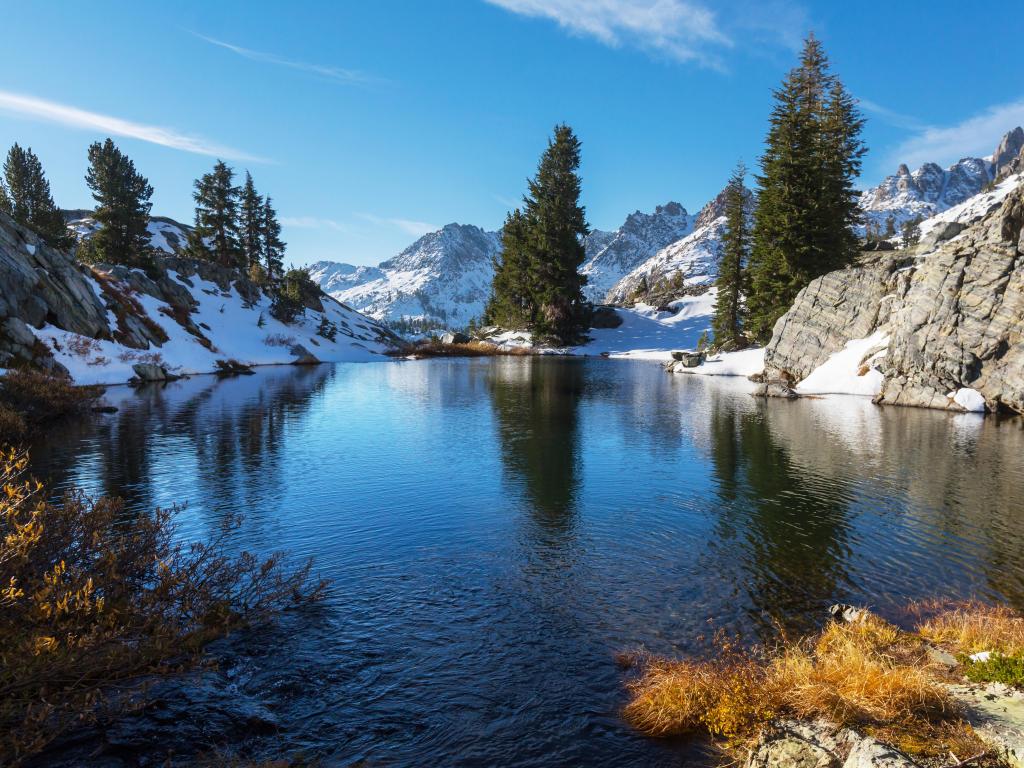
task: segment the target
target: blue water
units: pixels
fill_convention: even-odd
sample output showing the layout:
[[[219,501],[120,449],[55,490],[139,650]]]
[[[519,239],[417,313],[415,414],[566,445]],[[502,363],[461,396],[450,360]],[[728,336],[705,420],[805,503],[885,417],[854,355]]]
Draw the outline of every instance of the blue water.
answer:
[[[245,516],[232,546],[265,552],[286,549],[295,560],[311,556],[334,588],[324,607],[237,641],[225,658],[224,686],[272,714],[276,733],[229,738],[231,750],[250,756],[313,755],[328,765],[689,765],[701,759],[691,746],[639,738],[619,718],[628,673],[614,663],[617,652],[638,648],[678,655],[702,652],[718,627],[755,639],[770,637],[777,625],[800,630],[818,625],[832,601],[864,603],[899,621],[908,600],[934,596],[999,598],[1024,607],[1024,434],[1021,421],[874,406],[858,398],[763,402],[749,396],[746,381],[665,374],[658,365],[596,359],[498,358],[262,369],[254,376],[223,380],[204,376],[138,392],[114,387],[107,395],[120,412],[63,428],[33,446],[34,470],[54,485],[122,496],[137,510],[182,504],[181,536],[208,537],[233,515]]]

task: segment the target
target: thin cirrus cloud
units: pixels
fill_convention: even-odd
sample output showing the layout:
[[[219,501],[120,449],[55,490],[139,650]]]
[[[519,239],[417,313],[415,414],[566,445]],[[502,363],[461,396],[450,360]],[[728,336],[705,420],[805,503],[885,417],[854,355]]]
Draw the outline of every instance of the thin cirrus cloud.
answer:
[[[380,226],[388,226],[397,228],[411,235],[419,237],[441,228],[436,225],[420,221],[398,218],[382,217],[367,213],[355,213],[357,217],[373,224]]]
[[[990,107],[985,110],[954,125],[945,127],[925,126],[900,144],[888,155],[893,163],[901,162],[915,167],[925,162],[951,163],[968,156],[988,156],[993,152],[1003,135],[1018,126],[1024,125],[1024,98],[1016,101]]]
[[[215,143],[199,137],[187,135],[173,129],[139,123],[31,96],[0,90],[0,111],[75,128],[91,130],[107,135],[134,139],[190,153],[233,160],[253,162],[271,162],[231,147]]]
[[[281,217],[281,224],[285,226],[303,229],[328,229],[340,232],[348,232],[349,228],[342,223],[331,219],[308,216],[300,216],[296,217]]]
[[[522,16],[548,19],[574,34],[595,38],[606,45],[616,47],[631,45],[670,56],[681,61],[690,61],[714,68],[721,68],[720,50],[734,47],[734,42],[724,30],[713,11],[701,5],[685,0],[483,0],[485,2]]]
[[[220,47],[246,59],[270,64],[316,75],[339,83],[364,85],[383,82],[381,79],[356,70],[299,61],[286,58],[272,53],[254,50],[240,46],[196,32],[191,32],[194,36],[212,45]]]

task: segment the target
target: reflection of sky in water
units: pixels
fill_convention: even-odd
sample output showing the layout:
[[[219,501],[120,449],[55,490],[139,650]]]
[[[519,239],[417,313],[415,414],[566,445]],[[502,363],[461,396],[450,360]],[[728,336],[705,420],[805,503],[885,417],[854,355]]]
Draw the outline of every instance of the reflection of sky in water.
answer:
[[[139,393],[116,387],[107,396],[121,411],[52,436],[34,448],[35,470],[56,484],[122,494],[136,511],[183,502],[182,535],[207,536],[233,515],[245,515],[236,545],[314,557],[319,571],[335,580],[335,605],[326,626],[288,638],[301,663],[271,662],[275,675],[301,675],[306,696],[276,703],[295,729],[335,735],[339,757],[427,761],[458,753],[493,762],[557,753],[560,762],[677,763],[673,750],[634,737],[618,723],[622,676],[611,661],[614,652],[637,644],[662,653],[698,650],[711,620],[751,636],[766,633],[776,620],[795,627],[815,623],[831,601],[865,602],[893,614],[906,599],[931,596],[1003,595],[1024,604],[1024,432],[1019,422],[874,406],[864,399],[754,400],[743,380],[666,375],[657,365],[616,361],[500,358],[260,370],[255,376],[224,380],[201,376]],[[495,724],[484,745],[474,734]]]

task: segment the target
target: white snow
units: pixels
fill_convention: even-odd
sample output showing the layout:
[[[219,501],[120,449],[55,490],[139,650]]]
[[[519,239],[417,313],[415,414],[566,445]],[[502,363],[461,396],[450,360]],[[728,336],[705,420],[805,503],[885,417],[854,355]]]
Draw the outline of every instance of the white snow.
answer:
[[[323,315],[309,310],[293,324],[287,325],[270,316],[270,298],[265,296],[255,305],[249,307],[233,288],[225,294],[219,287],[194,275],[190,279],[194,286],[188,289],[199,304],[191,318],[213,345],[210,350],[161,309],[170,312],[170,307],[153,297],[135,293],[135,298],[152,321],[164,329],[170,339],[161,346],[143,350],[132,349],[114,341],[91,339],[47,325],[33,333],[51,349],[55,359],[67,368],[77,384],[111,384],[125,382],[134,375],[132,367],[135,363],[154,362],[177,374],[215,372],[217,360],[233,359],[249,365],[288,364],[295,358],[289,351],[294,344],[301,345],[323,362],[381,360],[387,346],[377,340],[377,326],[366,318],[326,296],[323,303],[328,320],[336,324],[338,332],[333,342],[316,334]],[[100,295],[96,281],[89,280],[94,290]],[[108,313],[113,329],[117,321]],[[178,279],[174,272],[169,272],[171,279]]]
[[[591,339],[588,343],[567,350],[570,354],[593,355],[606,354],[610,357],[662,361],[671,360],[671,350],[690,349],[695,348],[701,335],[710,328],[710,319],[713,312],[716,290],[712,289],[700,296],[687,296],[670,303],[671,312],[659,312],[657,308],[638,303],[633,309],[615,309],[624,322],[619,327],[611,329],[592,329],[588,332]]]
[[[979,220],[995,206],[1001,203],[1024,179],[1024,174],[1010,175],[989,191],[974,195],[963,202],[921,222],[919,228],[921,236],[925,236],[940,223],[949,222],[959,222],[966,225]]]
[[[699,366],[691,368],[679,368],[675,371],[680,373],[709,376],[731,376],[746,377],[763,372],[765,349],[757,347],[728,353],[721,353],[709,357]]]
[[[844,394],[874,397],[880,392],[884,381],[883,375],[872,363],[885,355],[889,341],[889,335],[880,329],[867,338],[852,340],[846,343],[844,349],[835,353],[824,363],[813,371],[797,385],[796,390],[799,394]]]
[[[973,413],[982,413],[986,412],[985,399],[980,393],[971,388],[961,388],[946,395],[963,408],[965,411]]]
[[[25,250],[31,255],[35,255],[37,249],[36,245],[25,242],[24,245]]]

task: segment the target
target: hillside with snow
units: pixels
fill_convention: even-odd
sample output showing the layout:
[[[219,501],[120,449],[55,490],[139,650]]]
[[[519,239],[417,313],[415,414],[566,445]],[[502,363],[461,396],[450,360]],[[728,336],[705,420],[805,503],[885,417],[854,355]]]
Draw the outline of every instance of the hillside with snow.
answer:
[[[296,319],[286,323],[274,316],[271,295],[240,272],[205,261],[159,254],[148,272],[121,266],[108,267],[79,265],[70,253],[49,246],[35,233],[0,212],[0,285],[5,286],[0,306],[0,369],[27,362],[46,369],[68,372],[78,384],[125,382],[135,376],[150,376],[156,368],[169,375],[217,372],[224,367],[278,364],[379,360],[402,342],[389,329],[325,295],[304,294]],[[155,219],[150,230],[170,246],[172,236],[181,236],[172,221]]]
[[[591,302],[602,303],[613,286],[636,267],[653,256],[664,247],[679,240],[693,230],[694,220],[679,203],[670,202],[663,206],[657,206],[654,213],[648,214],[637,211],[629,215],[621,227],[614,233],[600,232],[597,236],[591,235],[587,241],[587,260],[579,271],[588,278],[584,291],[585,295]]]

